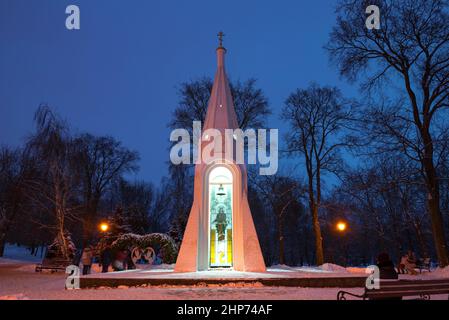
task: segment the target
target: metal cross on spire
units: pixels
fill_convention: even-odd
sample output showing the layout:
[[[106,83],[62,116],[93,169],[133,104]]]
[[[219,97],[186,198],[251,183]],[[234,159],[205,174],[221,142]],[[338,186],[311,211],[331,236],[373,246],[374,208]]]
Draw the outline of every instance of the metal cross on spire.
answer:
[[[226,35],[221,31],[218,33],[219,45],[220,48],[223,47],[223,37]]]

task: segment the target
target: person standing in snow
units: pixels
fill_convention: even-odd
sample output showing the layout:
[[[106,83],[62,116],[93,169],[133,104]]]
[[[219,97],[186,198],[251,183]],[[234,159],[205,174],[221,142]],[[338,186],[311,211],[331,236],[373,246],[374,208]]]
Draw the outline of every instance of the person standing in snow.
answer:
[[[84,249],[81,259],[82,265],[83,263],[83,275],[86,275],[90,274],[93,257],[93,250],[91,246],[89,246]]]
[[[102,268],[102,273],[107,273],[112,262],[112,251],[109,245],[101,252],[100,257],[100,264]]]

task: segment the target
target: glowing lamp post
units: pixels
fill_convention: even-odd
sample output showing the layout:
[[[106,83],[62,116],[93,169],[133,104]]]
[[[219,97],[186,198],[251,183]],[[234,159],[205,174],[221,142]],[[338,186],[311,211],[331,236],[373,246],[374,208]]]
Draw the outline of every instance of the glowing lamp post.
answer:
[[[109,225],[106,223],[101,223],[99,226],[100,231],[103,232],[107,232],[109,229]]]
[[[342,232],[346,231],[347,227],[347,226],[346,222],[338,222],[336,226],[337,230],[337,231]]]
[[[342,241],[344,256],[344,260],[345,267],[348,263],[348,257],[349,259],[348,252],[348,247],[347,240],[345,236],[345,234],[348,228],[347,222],[343,221],[338,221],[335,226],[336,230],[342,237]]]

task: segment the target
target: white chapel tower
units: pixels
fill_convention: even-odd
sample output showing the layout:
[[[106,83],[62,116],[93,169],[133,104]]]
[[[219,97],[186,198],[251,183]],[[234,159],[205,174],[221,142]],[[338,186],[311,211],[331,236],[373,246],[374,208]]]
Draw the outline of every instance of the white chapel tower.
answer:
[[[257,272],[265,272],[266,268],[262,255],[247,198],[247,173],[245,164],[236,164],[235,157],[227,160],[224,154],[222,158],[210,163],[196,163],[194,183],[194,199],[175,268],[175,272],[189,272],[219,269],[229,269],[238,271]],[[226,50],[222,44],[223,33],[219,32],[220,43],[217,49],[217,69],[215,77],[203,130],[216,129],[225,137],[225,129],[238,129],[238,123],[233,101],[225,70],[225,58]],[[202,146],[209,142],[200,141]]]

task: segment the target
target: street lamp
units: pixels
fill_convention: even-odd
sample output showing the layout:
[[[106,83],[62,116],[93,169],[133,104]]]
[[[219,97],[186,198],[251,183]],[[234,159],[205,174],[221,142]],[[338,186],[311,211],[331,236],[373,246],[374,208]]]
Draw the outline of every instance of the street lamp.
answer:
[[[346,231],[347,227],[347,223],[342,221],[338,222],[336,226],[337,230],[337,231],[342,232]]]
[[[109,229],[109,225],[106,223],[101,223],[99,226],[100,231],[103,232],[107,232]]]
[[[337,222],[335,226],[337,232],[341,235],[342,241],[341,243],[343,247],[344,261],[344,262],[345,267],[348,263],[349,256],[348,255],[348,246],[346,237],[345,232],[346,232],[348,227],[347,222],[341,220]]]

